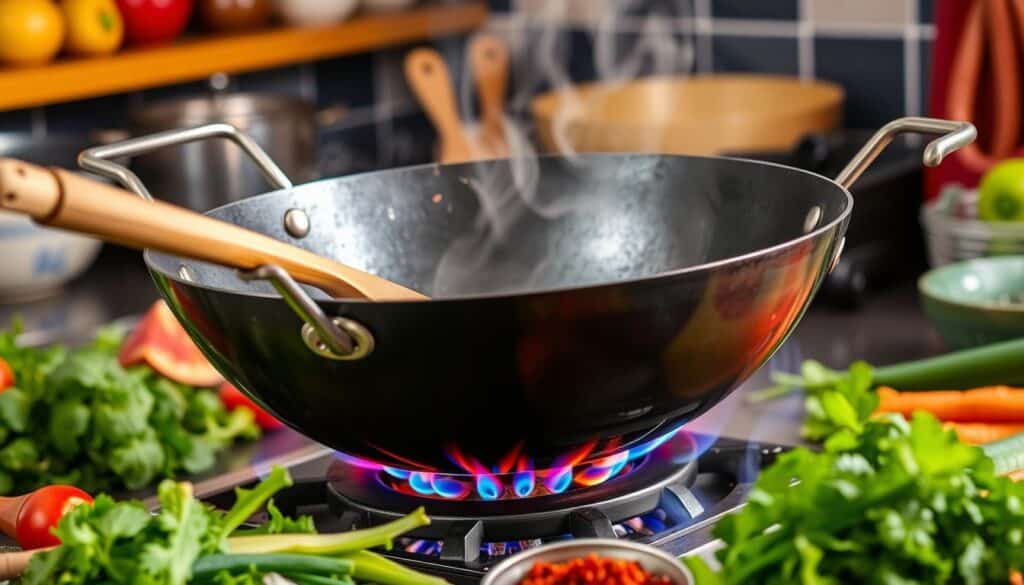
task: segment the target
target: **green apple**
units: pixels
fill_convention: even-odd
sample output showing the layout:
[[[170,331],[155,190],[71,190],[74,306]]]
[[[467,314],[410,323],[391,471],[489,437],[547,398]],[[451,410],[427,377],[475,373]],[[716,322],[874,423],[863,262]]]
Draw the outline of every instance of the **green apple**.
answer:
[[[1024,221],[1024,158],[1012,158],[1003,161],[995,165],[983,176],[978,189],[978,216],[981,220],[993,222],[1006,221]]]

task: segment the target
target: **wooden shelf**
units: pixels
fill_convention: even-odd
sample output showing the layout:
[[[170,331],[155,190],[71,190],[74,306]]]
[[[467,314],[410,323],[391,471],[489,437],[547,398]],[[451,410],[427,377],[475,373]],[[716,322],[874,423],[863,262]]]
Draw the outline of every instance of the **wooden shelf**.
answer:
[[[40,67],[0,69],[0,110],[19,109],[119,93],[202,79],[219,72],[232,74],[369,51],[431,38],[470,31],[482,25],[488,16],[484,2],[468,2],[464,4],[428,6],[402,12],[361,16],[337,25],[319,28],[274,28],[245,34],[206,36],[183,39],[170,46],[125,50],[109,57],[82,59],[61,59]]]

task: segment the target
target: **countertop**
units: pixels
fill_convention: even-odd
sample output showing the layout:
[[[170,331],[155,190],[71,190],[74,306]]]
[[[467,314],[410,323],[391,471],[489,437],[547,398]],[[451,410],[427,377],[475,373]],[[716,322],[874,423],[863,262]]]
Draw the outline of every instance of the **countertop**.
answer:
[[[797,396],[754,407],[743,401],[744,394],[768,384],[769,372],[775,369],[795,372],[803,359],[814,358],[832,367],[842,368],[858,358],[879,365],[932,355],[943,351],[941,340],[919,309],[913,274],[894,285],[874,293],[859,310],[839,310],[820,302],[813,304],[791,337],[768,363],[750,380],[719,405],[692,424],[694,430],[729,436],[791,445],[800,443],[799,430],[802,413],[801,397]],[[140,252],[106,244],[96,263],[84,274],[69,284],[59,296],[27,303],[0,304],[0,326],[8,327],[15,316],[19,314],[33,334],[30,339],[42,343],[62,338],[73,342],[87,339],[96,328],[112,320],[134,316],[144,312],[159,296],[146,270]]]

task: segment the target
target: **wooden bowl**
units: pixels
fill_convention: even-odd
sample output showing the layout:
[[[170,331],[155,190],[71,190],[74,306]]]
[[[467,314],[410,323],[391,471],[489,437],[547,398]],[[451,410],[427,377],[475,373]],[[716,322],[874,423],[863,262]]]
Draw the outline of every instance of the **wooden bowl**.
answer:
[[[568,147],[577,152],[639,152],[665,154],[709,155],[735,150],[789,149],[808,133],[829,131],[840,125],[845,94],[838,84],[819,81],[804,81],[788,76],[712,74],[689,77],[651,77],[621,84],[598,82],[565,88],[537,96],[531,104],[541,143],[545,151],[566,153]]]

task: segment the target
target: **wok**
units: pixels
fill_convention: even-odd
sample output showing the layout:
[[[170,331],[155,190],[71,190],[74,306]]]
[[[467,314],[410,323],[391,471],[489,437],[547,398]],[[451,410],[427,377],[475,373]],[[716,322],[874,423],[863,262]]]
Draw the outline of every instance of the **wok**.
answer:
[[[882,128],[835,181],[795,168],[740,159],[644,154],[600,154],[418,166],[323,180],[293,187],[264,155],[242,141],[281,189],[209,211],[208,215],[302,247],[432,296],[414,303],[331,297],[270,266],[245,272],[151,249],[144,256],[158,289],[201,350],[227,378],[293,428],[343,453],[401,468],[463,471],[454,461],[466,454],[490,468],[508,455],[530,459],[538,469],[562,464],[585,452],[592,458],[664,435],[710,409],[766,361],[792,331],[840,251],[853,200],[846,189],[898,132],[945,133],[924,151],[929,166],[975,138],[971,124],[907,117]],[[131,175],[102,157],[119,157],[211,134],[195,129],[86,150],[80,164],[130,184]]]

